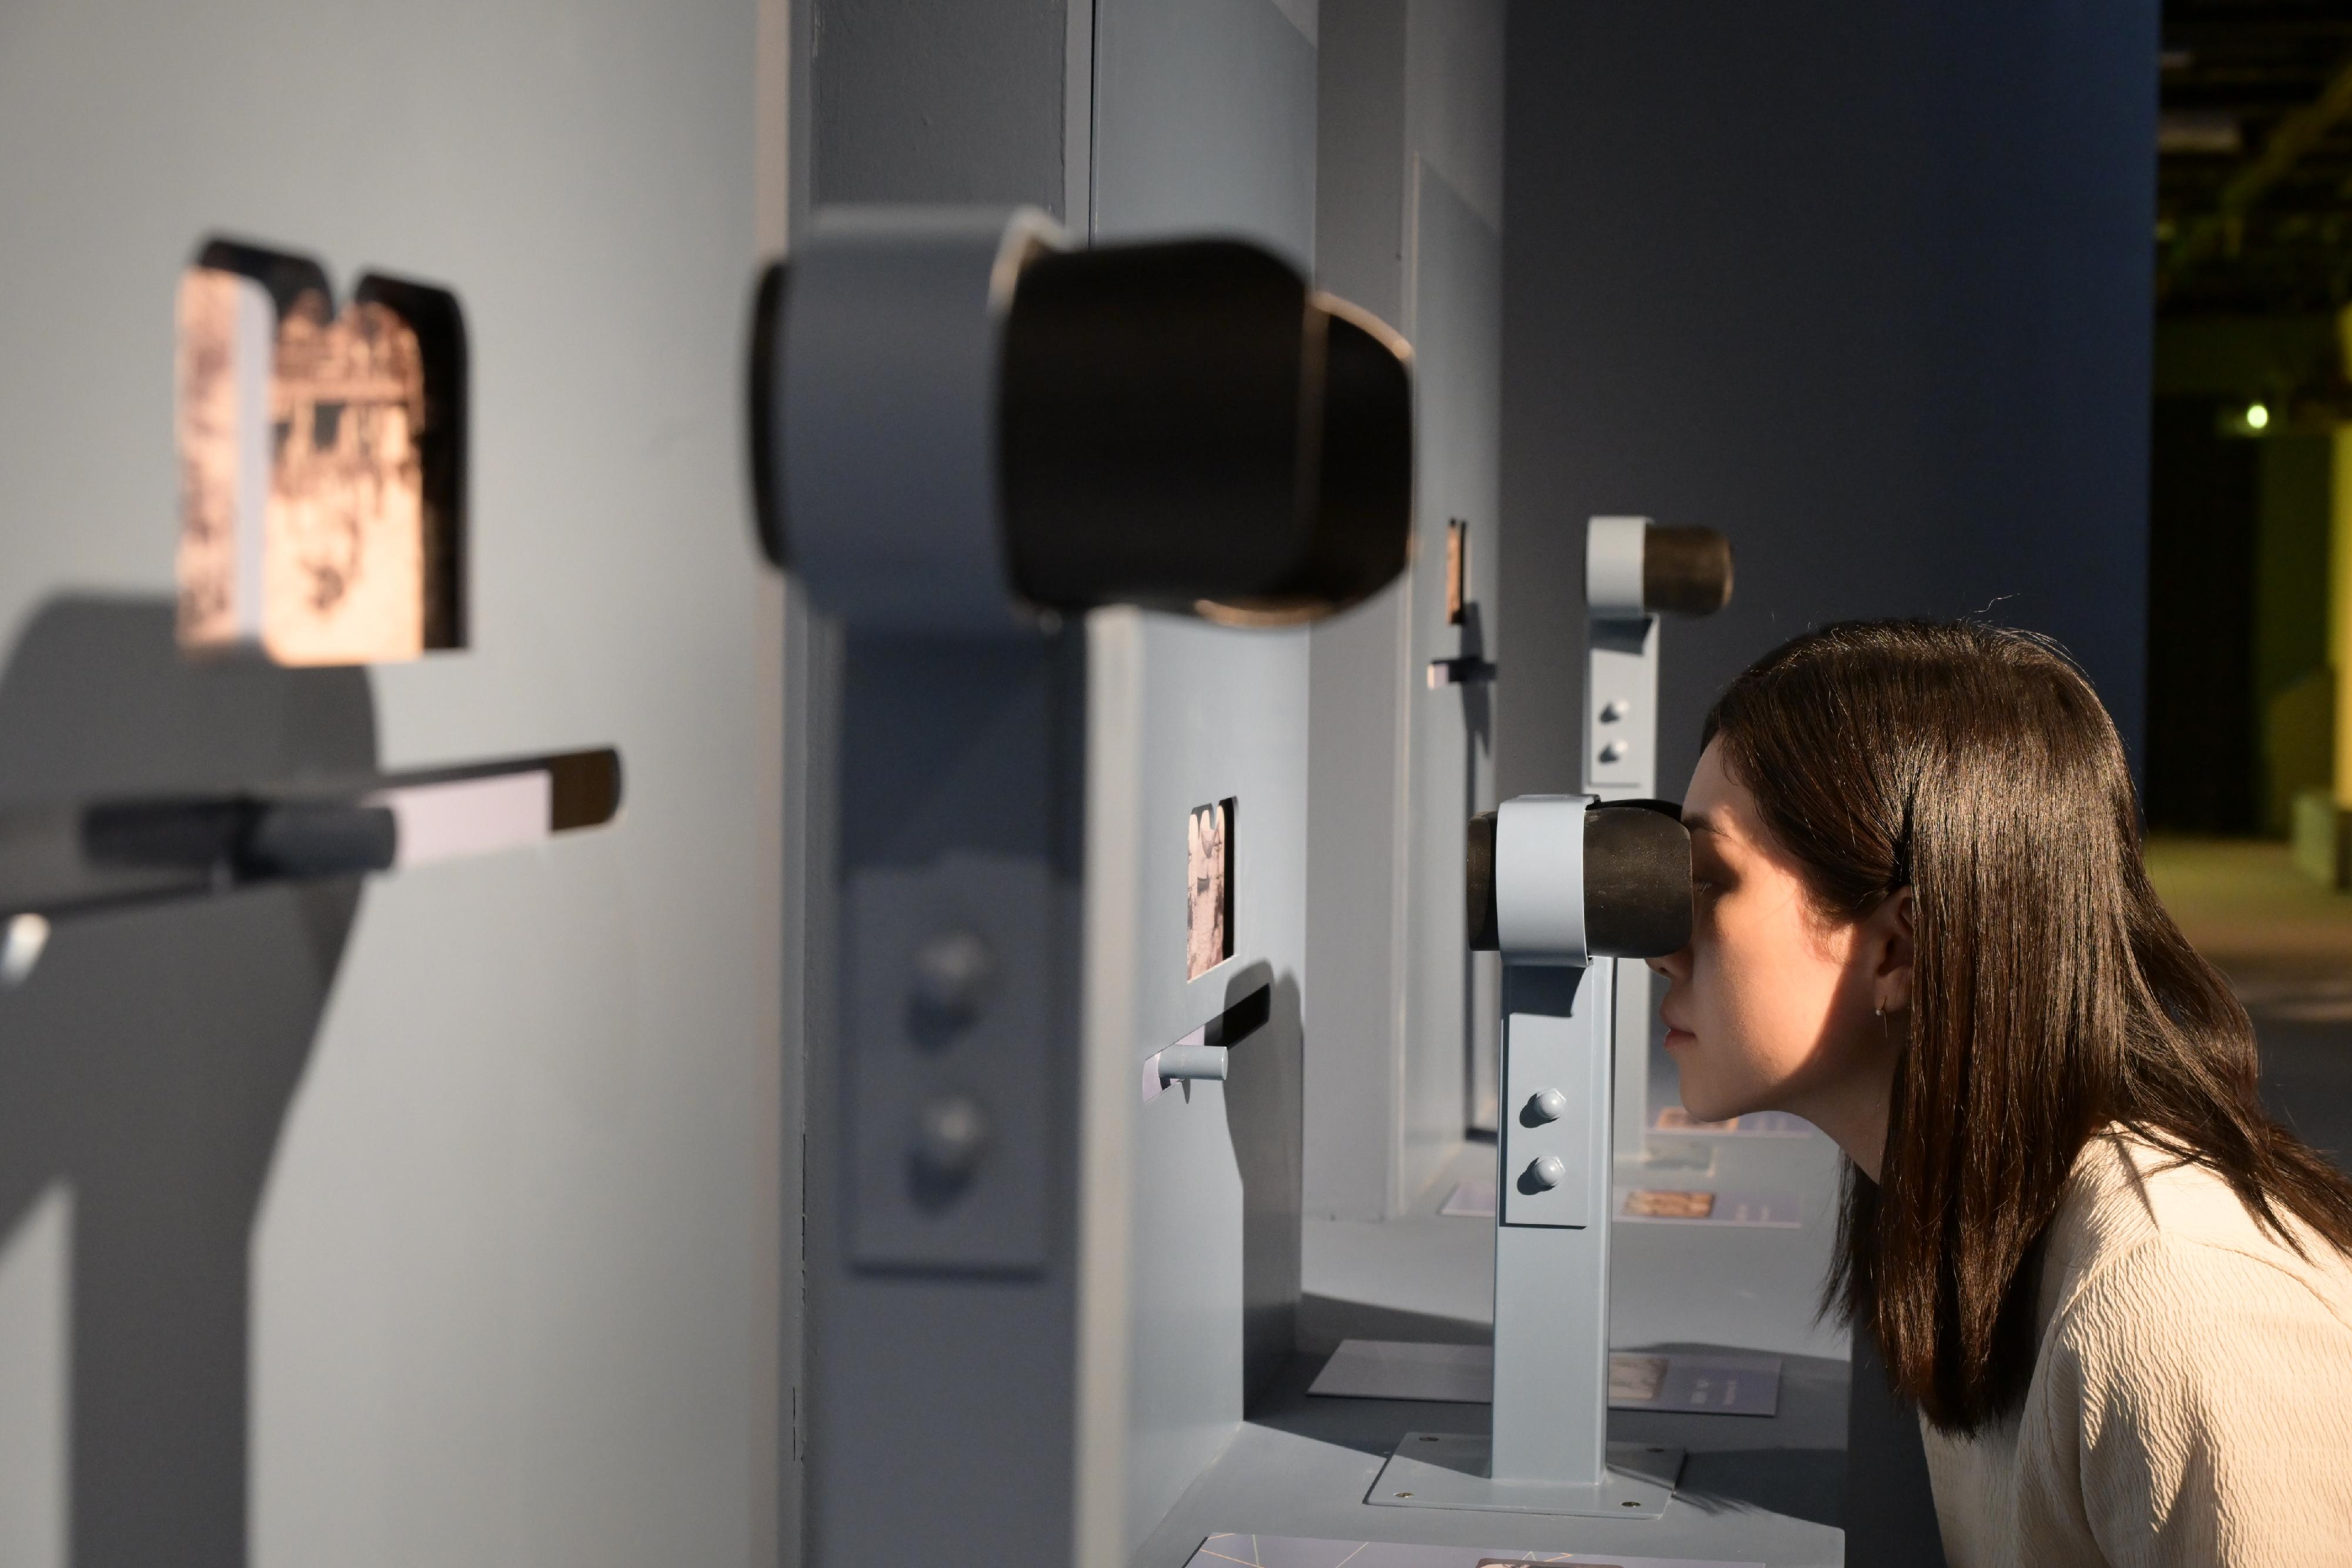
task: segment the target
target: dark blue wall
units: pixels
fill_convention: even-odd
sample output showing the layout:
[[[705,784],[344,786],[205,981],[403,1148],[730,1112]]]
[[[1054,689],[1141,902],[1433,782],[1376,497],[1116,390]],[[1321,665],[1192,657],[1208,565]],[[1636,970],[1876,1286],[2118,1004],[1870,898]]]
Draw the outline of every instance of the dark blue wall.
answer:
[[[1634,512],[1724,529],[1739,552],[1736,603],[1715,621],[1666,627],[1661,788],[1678,795],[1696,756],[1696,724],[1711,694],[1767,646],[1809,625],[1852,615],[1979,613],[2055,633],[2095,679],[2137,760],[2143,729],[2157,8],[2152,0],[1990,0],[1927,8],[1851,0],[1749,7],[1682,0],[1522,0],[1510,9],[1507,157],[1503,643],[1497,767],[1503,794],[1574,786],[1581,682],[1581,534],[1588,513]]]
[[[1764,649],[1807,626],[1846,616],[1981,614],[2056,634],[2095,680],[2138,763],[2144,733],[2158,5],[2151,0],[1984,0],[1930,7],[1843,0],[1766,7],[1669,0],[1517,0],[1510,9],[1506,167],[1502,596],[1496,768],[1501,796],[1575,787],[1581,715],[1583,520],[1592,513],[1634,513],[1724,529],[1738,550],[1736,601],[1716,619],[1665,628],[1660,788],[1678,796],[1696,757],[1698,723],[1715,691]],[[1913,1416],[1888,1399],[1874,1361],[1857,1358],[1844,1524],[1853,1564],[1934,1563],[1935,1529]]]

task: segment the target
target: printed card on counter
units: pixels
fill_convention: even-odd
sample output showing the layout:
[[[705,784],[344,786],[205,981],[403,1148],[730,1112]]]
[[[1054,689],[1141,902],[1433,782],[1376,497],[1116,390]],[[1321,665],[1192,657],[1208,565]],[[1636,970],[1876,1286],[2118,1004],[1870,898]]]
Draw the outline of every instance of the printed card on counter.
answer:
[[[1612,1352],[1610,1357],[1609,1406],[1612,1409],[1770,1416],[1776,1415],[1782,1364],[1780,1357],[1715,1353],[1706,1354]]]
[[[1492,1180],[1465,1180],[1455,1186],[1438,1209],[1439,1216],[1493,1219],[1496,1213],[1497,1187]]]
[[[1612,1565],[1616,1568],[1765,1568],[1761,1563],[1625,1555],[1618,1552],[1585,1553],[1415,1545],[1247,1534],[1214,1534],[1208,1536],[1189,1561],[1186,1568],[1223,1568],[1237,1563],[1245,1568],[1516,1568],[1537,1563]]]
[[[1776,1415],[1782,1361],[1777,1356],[1716,1351],[1612,1351],[1610,1355],[1608,1400],[1611,1409],[1689,1414],[1770,1416]],[[1339,1346],[1311,1384],[1307,1393],[1315,1396],[1481,1404],[1492,1400],[1493,1360],[1492,1345],[1348,1339]]]
[[[1737,1136],[1801,1137],[1814,1135],[1815,1128],[1802,1119],[1789,1113],[1770,1111],[1750,1113],[1721,1121],[1706,1122],[1695,1119],[1679,1104],[1662,1107],[1651,1123],[1654,1133],[1681,1136],[1719,1137]]]
[[[1795,1228],[1802,1225],[1799,1202],[1791,1196],[1752,1192],[1717,1192],[1709,1190],[1632,1188],[1619,1190],[1614,1217],[1626,1222]]]

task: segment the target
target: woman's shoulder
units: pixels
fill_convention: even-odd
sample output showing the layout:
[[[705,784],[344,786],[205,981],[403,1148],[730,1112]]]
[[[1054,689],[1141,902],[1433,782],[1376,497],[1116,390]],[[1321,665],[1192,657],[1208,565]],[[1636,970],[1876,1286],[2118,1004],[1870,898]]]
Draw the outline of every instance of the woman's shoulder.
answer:
[[[2287,1211],[2278,1214],[2294,1245],[2253,1213],[2226,1179],[2209,1166],[2187,1160],[2123,1129],[2111,1127],[2089,1141],[2081,1154],[2045,1250],[2044,1321],[2062,1313],[2095,1282],[2105,1281],[2107,1291],[2146,1300],[2150,1293],[2216,1306],[2215,1297],[2277,1288],[2352,1325],[2352,1260]]]
[[[2047,1254],[2044,1290],[2060,1297],[2046,1326],[2017,1441],[2018,1508],[2058,1541],[2072,1521],[2089,1541],[2142,1551],[2159,1520],[2175,1551],[2163,1561],[2315,1561],[2294,1555],[2352,1514],[2352,1267],[2322,1239],[2296,1227],[2305,1257],[2258,1222],[2218,1174],[2120,1134],[2086,1147]]]

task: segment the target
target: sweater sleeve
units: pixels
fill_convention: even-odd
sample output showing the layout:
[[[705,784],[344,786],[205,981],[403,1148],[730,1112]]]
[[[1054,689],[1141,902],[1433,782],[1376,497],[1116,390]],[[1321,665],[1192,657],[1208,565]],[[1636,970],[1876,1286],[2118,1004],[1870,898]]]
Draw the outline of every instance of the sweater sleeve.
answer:
[[[2162,1236],[2099,1270],[2051,1324],[2043,1357],[2045,1453],[2020,1455],[2020,1533],[2024,1542],[2089,1538],[2112,1568],[2248,1568],[2344,1563],[2352,1535],[2352,1329],[2310,1287],[2279,1264],[2223,1246]]]

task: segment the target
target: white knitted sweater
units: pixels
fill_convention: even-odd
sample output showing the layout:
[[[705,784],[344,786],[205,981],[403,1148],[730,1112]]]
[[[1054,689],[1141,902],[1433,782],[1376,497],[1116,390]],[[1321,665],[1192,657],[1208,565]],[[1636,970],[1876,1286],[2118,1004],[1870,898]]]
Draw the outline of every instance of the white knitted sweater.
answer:
[[[1947,1557],[1952,1568],[2064,1568],[2352,1564],[2352,1263],[2305,1232],[2306,1260],[2258,1224],[2220,1176],[2200,1167],[2176,1166],[2146,1145],[2106,1134],[2086,1145],[2047,1242],[2038,1306],[2042,1333],[2025,1404],[2002,1427],[1966,1441],[1926,1431],[1926,1447]]]

